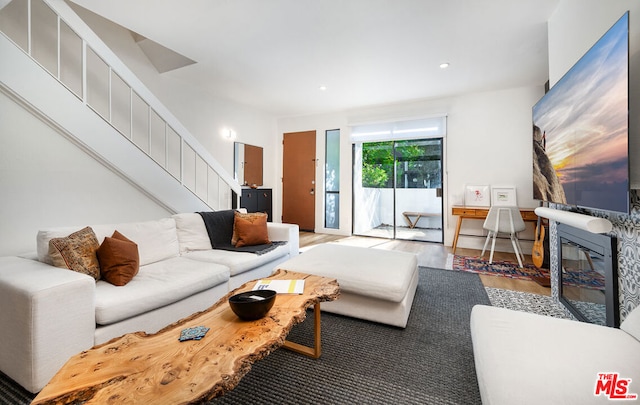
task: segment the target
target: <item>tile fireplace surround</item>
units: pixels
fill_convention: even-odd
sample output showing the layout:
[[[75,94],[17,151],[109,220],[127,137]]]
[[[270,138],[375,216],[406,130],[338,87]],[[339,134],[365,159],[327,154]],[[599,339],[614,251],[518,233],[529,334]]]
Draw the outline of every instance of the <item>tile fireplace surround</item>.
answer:
[[[611,234],[617,237],[618,241],[617,251],[618,259],[618,271],[620,314],[620,321],[624,319],[631,310],[640,305],[640,198],[637,190],[632,190],[630,194],[631,198],[631,215],[594,210],[587,210],[588,214],[597,217],[605,218],[612,222],[613,228]],[[559,304],[559,290],[557,286],[558,272],[557,231],[555,222],[551,221],[549,247],[550,245],[550,253],[552,296]],[[550,208],[562,209],[557,204],[549,204]]]

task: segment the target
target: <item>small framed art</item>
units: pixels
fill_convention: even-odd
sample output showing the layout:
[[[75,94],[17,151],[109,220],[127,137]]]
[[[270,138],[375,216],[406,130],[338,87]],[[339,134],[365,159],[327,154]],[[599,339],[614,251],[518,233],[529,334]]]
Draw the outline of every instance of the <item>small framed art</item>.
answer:
[[[517,207],[516,188],[514,187],[493,187],[491,191],[492,196],[491,197],[493,202],[492,205],[499,206],[512,206]]]
[[[488,185],[465,185],[464,206],[478,206],[482,207],[491,205],[490,186]]]

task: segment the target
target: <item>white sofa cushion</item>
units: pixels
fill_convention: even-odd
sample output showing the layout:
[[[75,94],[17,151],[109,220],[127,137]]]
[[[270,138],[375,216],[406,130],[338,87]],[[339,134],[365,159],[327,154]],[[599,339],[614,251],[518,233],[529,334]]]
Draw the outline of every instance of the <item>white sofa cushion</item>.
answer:
[[[181,253],[185,253],[190,251],[207,250],[212,249],[211,242],[201,215],[194,213],[182,213],[171,216],[173,217],[176,223],[177,234]]]
[[[471,331],[477,376],[483,405],[498,404],[572,404],[609,403],[608,398],[594,396],[598,373],[619,373],[621,378],[631,378],[634,383],[630,387],[633,393],[640,393],[640,343],[630,335],[619,329],[575,321],[521,312],[495,307],[476,305],[471,312]]]
[[[231,276],[235,276],[258,267],[287,255],[290,250],[288,245],[282,245],[264,254],[258,255],[253,253],[239,252],[216,249],[212,249],[204,251],[192,251],[183,255],[183,257],[197,261],[220,264],[229,268]]]
[[[174,218],[162,218],[162,219],[150,221],[119,224],[107,227],[104,236],[111,236],[114,230],[118,230],[123,235],[138,245],[140,260],[140,266],[142,266],[179,256],[179,243],[177,237],[176,224]],[[98,240],[102,242],[104,238]]]
[[[279,265],[277,268],[323,276],[338,279],[341,291],[362,295],[394,302],[402,302],[417,271],[417,255],[404,252],[374,249],[333,244],[323,244],[314,247],[299,255]]]
[[[116,229],[123,235],[138,245],[140,261],[141,266],[160,261],[165,259],[179,256],[180,249],[177,237],[176,224],[174,218],[165,218],[157,220],[131,223],[115,224],[90,225],[95,233],[100,245],[106,236],[111,236]],[[65,227],[40,230],[37,236],[37,246],[38,260],[52,265],[48,252],[49,240],[56,237],[63,237],[84,227]]]
[[[178,301],[184,298],[223,283],[227,283],[230,276],[228,267],[176,257],[140,267],[138,274],[125,286],[117,287],[105,281],[97,281],[95,302],[96,310],[96,324],[107,325]]]

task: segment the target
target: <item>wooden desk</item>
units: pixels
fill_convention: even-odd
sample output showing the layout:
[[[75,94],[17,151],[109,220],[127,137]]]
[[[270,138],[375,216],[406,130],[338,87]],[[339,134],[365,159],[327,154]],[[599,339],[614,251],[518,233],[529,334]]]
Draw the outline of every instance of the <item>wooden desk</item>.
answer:
[[[126,335],[73,356],[36,397],[32,405],[69,403],[100,404],[117,403],[156,404],[198,403],[221,395],[234,388],[251,368],[251,364],[265,357],[274,350],[282,346],[315,357],[320,356],[320,302],[338,299],[339,289],[337,280],[279,269],[270,279],[305,279],[305,289],[302,295],[278,295],[274,305],[265,318],[254,321],[241,321],[228,306],[228,298],[233,294],[251,289],[256,281],[249,282],[222,298],[210,308],[179,321],[152,335],[139,332]],[[307,307],[315,305],[314,349],[284,340],[291,328],[305,319]],[[211,328],[202,340],[177,341],[182,329],[200,325]]]
[[[455,206],[452,206],[452,215],[458,216],[457,224],[453,242],[453,254],[455,254],[461,226],[463,219],[470,219],[483,220],[487,217],[490,207]],[[534,208],[520,208],[520,212],[524,221],[532,222],[536,222],[538,218],[534,211]]]

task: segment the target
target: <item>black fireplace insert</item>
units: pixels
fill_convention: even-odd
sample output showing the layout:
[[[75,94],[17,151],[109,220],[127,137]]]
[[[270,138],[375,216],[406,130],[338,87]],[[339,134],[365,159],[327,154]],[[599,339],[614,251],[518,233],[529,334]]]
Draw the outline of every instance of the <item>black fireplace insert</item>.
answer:
[[[560,301],[578,320],[596,324],[614,327],[619,327],[618,279],[617,274],[617,238],[608,235],[592,233],[563,224],[557,226],[559,266],[558,289]]]

